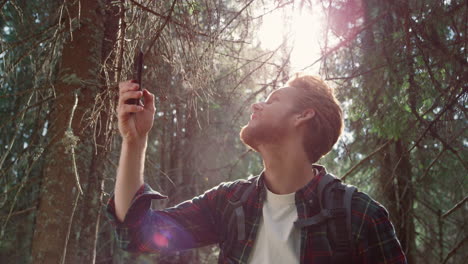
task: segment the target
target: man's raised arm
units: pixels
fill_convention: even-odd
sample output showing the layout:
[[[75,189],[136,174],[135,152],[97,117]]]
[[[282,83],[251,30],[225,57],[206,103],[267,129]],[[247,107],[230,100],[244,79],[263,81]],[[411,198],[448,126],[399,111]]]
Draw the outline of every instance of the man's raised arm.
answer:
[[[115,189],[115,212],[118,220],[123,222],[131,203],[132,199],[137,191],[144,184],[144,165],[148,134],[152,127],[153,123],[155,110],[154,101],[154,95],[146,90],[138,91],[139,85],[132,81],[127,81],[119,83],[119,97],[117,110],[119,131],[122,137],[122,142],[121,153],[117,173]],[[129,99],[139,99],[143,97],[145,106],[126,103]]]

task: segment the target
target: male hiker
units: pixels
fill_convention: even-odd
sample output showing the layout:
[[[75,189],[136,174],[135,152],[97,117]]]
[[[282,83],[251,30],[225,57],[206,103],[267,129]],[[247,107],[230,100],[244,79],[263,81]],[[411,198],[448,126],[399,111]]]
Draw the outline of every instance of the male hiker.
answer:
[[[146,91],[138,91],[138,85],[130,81],[119,84],[118,125],[123,140],[115,188],[115,195],[109,202],[107,211],[116,228],[119,244],[123,249],[140,252],[177,251],[213,244],[220,245],[219,263],[406,263],[406,259],[385,209],[367,195],[341,183],[326,172],[324,167],[312,164],[329,152],[341,134],[343,124],[342,111],[330,88],[319,77],[297,74],[283,87],[272,92],[265,102],[254,103],[251,107],[251,120],[240,130],[240,138],[248,146],[259,153],[263,160],[264,170],[259,176],[233,182],[223,183],[190,200],[171,208],[154,211],[150,209],[151,199],[165,198],[144,183],[144,160],[148,133],[152,127],[155,110],[154,95]],[[144,106],[126,104],[126,100],[144,98]]]

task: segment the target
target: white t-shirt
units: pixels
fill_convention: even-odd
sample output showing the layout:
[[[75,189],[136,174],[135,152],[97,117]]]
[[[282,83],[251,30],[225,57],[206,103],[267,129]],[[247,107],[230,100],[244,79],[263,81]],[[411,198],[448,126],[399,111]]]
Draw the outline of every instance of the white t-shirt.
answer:
[[[300,230],[294,227],[294,223],[297,219],[297,210],[295,204],[295,193],[283,195],[278,195],[271,192],[265,187],[267,194],[263,206],[263,216],[261,220],[253,250],[249,259],[249,263],[253,264],[276,263],[299,263],[300,245]]]

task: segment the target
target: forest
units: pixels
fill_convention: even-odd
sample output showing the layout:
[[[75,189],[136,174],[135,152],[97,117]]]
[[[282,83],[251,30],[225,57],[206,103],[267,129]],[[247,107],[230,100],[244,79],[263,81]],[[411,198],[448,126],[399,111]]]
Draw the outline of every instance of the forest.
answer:
[[[377,200],[387,209],[409,263],[465,263],[468,256],[468,187],[467,130],[468,84],[467,64],[468,2],[460,0],[164,0],[0,0],[0,263],[217,263],[219,250],[216,245],[168,254],[133,254],[118,248],[113,227],[106,218],[105,207],[114,189],[122,139],[118,133],[116,112],[119,82],[132,79],[134,58],[139,49],[144,53],[142,87],[156,95],[156,116],[149,136],[144,181],[170,198],[151,204],[154,209],[174,205],[191,198],[220,183],[260,174],[263,167],[261,157],[241,143],[238,130],[249,121],[251,104],[265,99],[270,92],[283,86],[294,72],[310,72],[320,76],[334,89],[344,111],[345,131],[331,152],[319,161],[346,183],[354,185]]]

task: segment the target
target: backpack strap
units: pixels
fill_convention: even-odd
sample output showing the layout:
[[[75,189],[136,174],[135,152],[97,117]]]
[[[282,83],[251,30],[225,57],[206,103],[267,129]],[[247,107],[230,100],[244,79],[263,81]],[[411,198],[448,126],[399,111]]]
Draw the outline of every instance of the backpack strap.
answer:
[[[320,208],[322,210],[324,209],[324,205],[322,197],[323,197],[323,193],[325,190],[325,189],[329,188],[332,183],[335,182],[339,181],[339,179],[338,179],[332,175],[327,173],[323,177],[320,181],[317,188],[318,189],[318,193]]]
[[[325,174],[319,183],[317,189],[319,200],[320,207],[321,211],[317,214],[311,217],[295,221],[294,224],[296,227],[301,228],[308,226],[312,226],[321,224],[331,218],[335,217],[334,213],[337,213],[328,209],[332,207],[324,203],[325,202],[330,199],[322,199],[324,192],[329,189],[334,183],[339,181],[338,179],[330,174]]]
[[[352,196],[356,189],[355,187],[343,184],[338,181],[328,193],[328,197],[324,197],[331,205],[330,210],[334,211],[335,217],[331,218],[328,224],[329,235],[328,236],[333,249],[332,263],[351,263],[354,246],[352,235],[351,222],[351,208]]]
[[[352,218],[351,212],[352,198],[353,194],[357,191],[357,187],[350,185],[345,185],[344,206],[346,210],[346,220],[348,231],[348,237],[351,242],[351,245],[354,246],[354,240],[352,234],[352,224],[351,226]]]
[[[234,192],[233,196],[229,199],[229,203],[232,205],[233,211],[231,214],[229,222],[229,226],[232,226],[235,218],[237,225],[237,232],[238,240],[245,240],[245,215],[243,205],[247,200],[250,194],[255,187],[255,183],[251,182],[250,181],[250,185],[246,189],[241,186]]]
[[[356,190],[355,186],[345,185],[337,178],[330,174],[326,174],[320,181],[318,187],[318,194],[320,207],[321,211],[317,214],[309,218],[297,220],[294,225],[299,228],[318,225],[326,223],[327,225],[328,238],[333,250],[332,263],[336,264],[347,263],[352,263],[352,254],[354,247],[352,236],[351,223],[351,207],[352,195]]]

